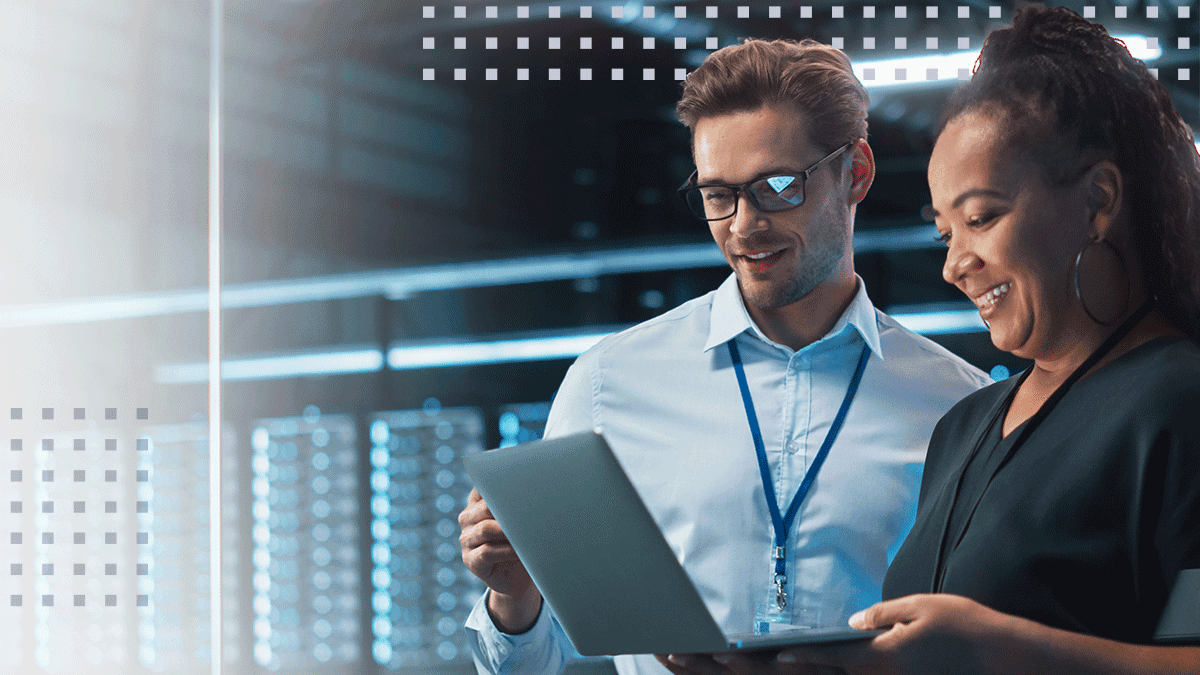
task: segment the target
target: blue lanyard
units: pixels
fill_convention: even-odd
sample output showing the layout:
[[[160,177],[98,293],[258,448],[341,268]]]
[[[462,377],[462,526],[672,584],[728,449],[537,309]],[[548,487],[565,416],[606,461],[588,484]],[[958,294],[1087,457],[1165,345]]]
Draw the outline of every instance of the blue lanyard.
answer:
[[[776,602],[780,610],[786,606],[786,561],[788,533],[796,515],[840,430],[849,407],[855,396],[870,355],[869,347],[864,344],[857,366],[839,410],[817,454],[806,473],[795,495],[787,508],[786,516],[781,513],[774,488],[764,444],[738,348],[733,338],[727,344],[737,377],[756,452],[765,494],[770,512],[775,533],[775,556],[774,581],[776,589]]]

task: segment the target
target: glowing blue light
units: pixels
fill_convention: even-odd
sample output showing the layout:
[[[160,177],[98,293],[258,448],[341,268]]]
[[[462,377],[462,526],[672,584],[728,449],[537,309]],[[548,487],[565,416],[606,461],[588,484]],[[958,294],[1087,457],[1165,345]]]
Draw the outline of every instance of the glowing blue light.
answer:
[[[1002,365],[997,365],[992,368],[989,374],[992,379],[997,382],[1008,378],[1011,374],[1009,369],[1006,366]]]
[[[576,357],[601,340],[609,332],[521,339],[505,339],[481,342],[394,346],[387,351],[387,364],[391,369],[402,370],[436,367],[474,365],[570,358]]]
[[[977,332],[985,332],[987,329],[977,311],[978,310],[953,310],[922,312],[898,313],[890,314],[894,319],[906,328],[914,332],[926,335]]]
[[[272,652],[270,644],[264,641],[261,641],[256,643],[254,650],[255,661],[262,666],[267,666],[271,663],[272,657]]]
[[[372,594],[372,605],[377,614],[385,614],[390,610],[392,603],[389,595],[387,591],[377,591]]]
[[[499,421],[499,431],[502,436],[515,436],[519,432],[520,426],[520,421],[517,415],[511,411],[501,414]]]
[[[390,459],[388,449],[385,447],[376,447],[372,449],[370,457],[372,466],[378,469],[386,468]]]
[[[391,583],[391,577],[386,568],[376,568],[372,574],[372,582],[374,587],[378,589],[387,589]]]
[[[373,520],[372,525],[372,535],[375,540],[386,540],[390,532],[390,527],[388,521],[383,518],[378,518]]]
[[[392,646],[386,641],[382,640],[378,640],[373,643],[373,656],[376,662],[382,665],[386,665],[392,658]]]
[[[383,420],[375,420],[370,427],[370,435],[372,444],[381,446],[387,444],[390,434],[390,429],[388,423]]]
[[[377,543],[372,546],[372,560],[378,565],[386,565],[390,559],[390,550],[385,543]]]
[[[263,427],[257,427],[252,433],[252,448],[256,451],[261,452],[265,452],[269,445],[270,436],[268,431]]]

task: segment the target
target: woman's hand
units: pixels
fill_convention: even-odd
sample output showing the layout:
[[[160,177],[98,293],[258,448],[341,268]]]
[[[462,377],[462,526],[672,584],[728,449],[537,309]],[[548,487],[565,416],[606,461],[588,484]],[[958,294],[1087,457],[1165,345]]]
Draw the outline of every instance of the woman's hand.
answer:
[[[870,640],[783,650],[774,658],[746,654],[672,655],[658,659],[676,675],[811,675],[837,673],[853,675],[970,673],[974,675],[1004,669],[1003,645],[1012,617],[993,610],[965,597],[942,594],[909,596],[877,604],[853,616],[850,621],[852,628],[888,630]]]

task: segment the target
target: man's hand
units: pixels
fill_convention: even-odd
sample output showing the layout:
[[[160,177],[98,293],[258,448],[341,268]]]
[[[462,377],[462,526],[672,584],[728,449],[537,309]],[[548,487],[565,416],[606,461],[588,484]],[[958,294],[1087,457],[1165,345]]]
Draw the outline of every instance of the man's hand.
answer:
[[[477,490],[472,490],[466,507],[458,518],[461,529],[460,544],[463,560],[467,568],[484,582],[491,590],[488,601],[488,611],[497,628],[508,634],[518,634],[529,630],[536,621],[541,608],[542,597],[487,505]]]

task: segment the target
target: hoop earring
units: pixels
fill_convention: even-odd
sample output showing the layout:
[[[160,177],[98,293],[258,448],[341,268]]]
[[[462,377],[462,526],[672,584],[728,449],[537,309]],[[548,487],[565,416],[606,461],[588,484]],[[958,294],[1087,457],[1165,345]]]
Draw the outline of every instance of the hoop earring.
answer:
[[[1132,301],[1133,287],[1128,267],[1121,252],[1115,245],[1103,238],[1092,238],[1081,248],[1076,257],[1073,274],[1073,284],[1075,293],[1082,307],[1089,318],[1098,324],[1106,326],[1115,324],[1120,318],[1124,316]],[[1128,291],[1125,303],[1122,308],[1113,319],[1106,321],[1099,319],[1087,306],[1082,297],[1079,275],[1079,268],[1083,253],[1091,246],[1098,243],[1106,244],[1112,251],[1119,262],[1127,282]]]

